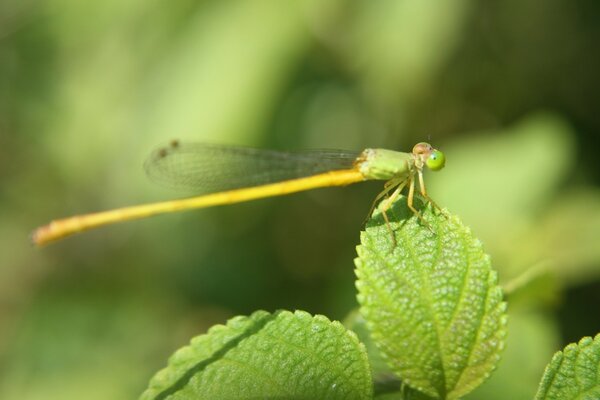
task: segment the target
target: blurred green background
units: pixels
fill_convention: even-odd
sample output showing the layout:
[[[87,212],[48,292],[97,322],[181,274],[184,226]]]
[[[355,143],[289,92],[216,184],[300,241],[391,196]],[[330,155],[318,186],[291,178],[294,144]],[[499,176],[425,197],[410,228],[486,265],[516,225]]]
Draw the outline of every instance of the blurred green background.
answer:
[[[373,1],[307,0],[208,1],[122,0],[91,2],[68,0],[2,0],[0,12],[0,399],[125,399],[137,397],[172,352],[215,323],[259,309],[301,309],[341,320],[356,306],[353,265],[361,225],[381,183],[366,183],[122,224],[77,236],[37,250],[27,240],[32,229],[57,217],[183,196],[150,183],[141,165],[152,149],[174,138],[281,149],[381,147],[409,151],[415,142],[427,140],[446,153],[447,165],[440,173],[427,173],[428,189],[436,201],[461,217],[483,241],[509,294],[510,333],[504,359],[492,379],[468,397],[472,399],[531,399],[550,355],[567,343],[600,332],[600,112],[600,57],[600,3],[594,0],[507,1],[437,0]]]

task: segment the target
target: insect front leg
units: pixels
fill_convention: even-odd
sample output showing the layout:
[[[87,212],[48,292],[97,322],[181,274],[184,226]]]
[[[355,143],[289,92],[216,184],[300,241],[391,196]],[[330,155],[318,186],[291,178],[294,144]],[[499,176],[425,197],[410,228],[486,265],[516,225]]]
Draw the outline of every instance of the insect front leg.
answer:
[[[422,169],[418,171],[418,176],[421,195],[424,199],[432,204],[434,208],[435,208],[439,211],[446,217],[447,217],[446,213],[440,207],[427,193],[424,181]]]
[[[414,206],[415,182],[412,176],[410,179],[409,188],[409,192],[408,196],[407,203],[408,206],[419,219],[421,221],[428,227],[430,231],[434,232],[430,224],[425,220],[421,214]]]

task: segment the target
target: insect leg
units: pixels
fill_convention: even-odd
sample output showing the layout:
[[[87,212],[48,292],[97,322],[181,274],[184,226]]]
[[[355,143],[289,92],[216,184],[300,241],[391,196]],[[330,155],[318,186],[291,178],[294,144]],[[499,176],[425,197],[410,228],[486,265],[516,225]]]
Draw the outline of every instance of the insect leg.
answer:
[[[391,205],[401,193],[401,192],[408,182],[408,178],[402,181],[398,181],[396,189],[388,198],[381,202],[380,209],[383,217],[386,223],[386,225],[390,233],[394,247],[397,245],[396,239],[387,215],[387,211],[391,206]],[[392,188],[395,186],[391,185],[389,186]]]
[[[413,177],[411,177],[410,180],[409,193],[407,201],[407,205],[420,220],[433,232],[433,230],[430,225],[423,217],[419,211],[415,208],[413,204],[414,200],[415,184]]]
[[[402,190],[406,185],[408,183],[408,179],[404,180],[396,183],[396,190],[387,198],[383,201],[381,203],[381,210],[384,214],[391,206],[391,205],[396,199],[400,194]],[[392,188],[395,186],[391,186]]]
[[[377,195],[372,204],[368,214],[363,224],[364,226],[368,220],[371,216],[376,206],[380,199],[388,195],[389,192],[396,186],[400,184],[400,182],[399,181],[395,179],[391,179],[384,184],[384,190]]]
[[[424,199],[432,204],[432,206],[442,213],[443,215],[447,217],[447,216],[443,211],[441,208],[427,193],[423,177],[423,173],[422,170],[419,170],[418,173],[419,182],[421,195]]]

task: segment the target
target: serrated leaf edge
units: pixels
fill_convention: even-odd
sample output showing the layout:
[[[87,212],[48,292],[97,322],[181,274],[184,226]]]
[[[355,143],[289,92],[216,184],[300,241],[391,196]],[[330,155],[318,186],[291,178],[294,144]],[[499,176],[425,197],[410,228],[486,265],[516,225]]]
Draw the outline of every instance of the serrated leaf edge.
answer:
[[[175,351],[169,359],[166,367],[158,371],[150,380],[147,390],[162,388],[162,383],[172,371],[173,366],[181,365],[194,356],[194,347],[206,340],[213,334],[242,325],[249,320],[266,318],[264,323],[260,324],[260,329],[251,329],[257,331],[263,328],[270,322],[275,321],[280,317],[295,317],[302,320],[311,319],[313,322],[329,324],[336,334],[341,334],[346,336],[359,350],[360,360],[367,372],[371,370],[365,345],[361,342],[355,332],[348,329],[340,322],[336,320],[331,320],[325,316],[318,314],[312,315],[306,311],[296,310],[293,312],[286,310],[278,310],[272,313],[264,310],[257,310],[248,316],[242,315],[235,316],[227,320],[225,324],[219,324],[211,326],[206,333],[196,336],[190,340],[190,344]],[[168,387],[156,394],[153,398],[155,400],[162,400],[179,390],[196,372],[196,365],[185,373]],[[211,359],[223,349],[219,349],[210,356],[197,364],[202,364]],[[242,340],[236,340],[237,343]],[[236,336],[243,336],[239,334]]]
[[[553,355],[551,360],[546,367],[542,376],[535,398],[535,400],[544,400],[548,394],[548,390],[553,387],[553,382],[559,374],[559,371],[565,358],[565,353],[576,351],[579,353],[596,342],[600,343],[600,333],[593,337],[589,336],[582,337],[577,343],[570,343],[562,350],[558,351]]]
[[[495,308],[502,314],[499,320],[498,328],[493,335],[499,342],[494,355],[485,360],[492,363],[492,367],[482,375],[468,384],[460,386],[460,375],[455,386],[443,397],[449,399],[457,399],[467,394],[487,380],[491,374],[497,367],[498,362],[504,349],[507,332],[508,317],[506,313],[507,305],[506,301],[500,300]],[[360,269],[364,265],[361,259],[364,255],[364,242],[366,238],[372,243],[371,237],[366,237],[367,233],[364,229],[360,235],[361,243],[355,247],[358,257],[354,259],[357,278],[355,285],[358,289],[357,300],[362,304],[366,294],[360,290],[364,288],[364,276]],[[484,315],[492,313],[493,309],[488,307],[488,303],[492,297],[503,297],[502,289],[498,284],[498,275],[494,269],[490,268],[487,279],[488,288],[486,292],[485,309]],[[472,245],[481,249],[486,262],[491,265],[491,257],[484,251],[482,242],[472,234],[470,227],[464,225],[458,216],[450,214],[447,209],[442,209],[442,214],[450,216],[450,220],[461,228],[461,235],[467,235],[473,237]],[[432,393],[414,382],[409,378],[403,377],[403,382],[427,395],[437,397],[436,393]],[[366,324],[376,344],[377,333],[373,332],[373,323],[367,319]],[[479,321],[476,343],[481,341],[480,334],[484,318]],[[382,358],[389,363],[394,361],[386,352],[381,351]],[[439,347],[439,332],[436,332],[436,341]],[[472,347],[469,361],[474,351]],[[374,218],[379,210],[377,209],[373,215]],[[462,376],[468,368],[461,371]],[[467,363],[467,367],[474,366]],[[457,387],[461,389],[457,394]],[[431,207],[430,203],[425,207]],[[443,352],[439,352],[443,358]],[[445,377],[445,371],[441,372]]]

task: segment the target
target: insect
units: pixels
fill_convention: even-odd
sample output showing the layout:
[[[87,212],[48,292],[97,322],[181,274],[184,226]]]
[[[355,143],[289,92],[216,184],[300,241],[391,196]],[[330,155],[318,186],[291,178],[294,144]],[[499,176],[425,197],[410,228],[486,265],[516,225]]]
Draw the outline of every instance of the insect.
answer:
[[[445,155],[425,142],[417,143],[410,153],[381,149],[366,149],[361,152],[333,150],[309,150],[289,152],[199,143],[181,143],[173,140],[169,145],[154,151],[144,165],[150,178],[166,185],[197,190],[199,195],[194,197],[139,205],[58,219],[36,229],[31,236],[35,245],[42,245],[81,232],[109,224],[167,213],[241,202],[262,198],[277,196],[323,187],[343,186],[367,180],[386,180],[383,191],[376,197],[371,212],[377,202],[386,197],[379,206],[389,228],[386,211],[404,188],[408,187],[407,205],[420,219],[426,223],[414,205],[415,187],[418,181],[420,195],[439,209],[427,194],[423,176],[424,167],[437,172],[445,166]]]

